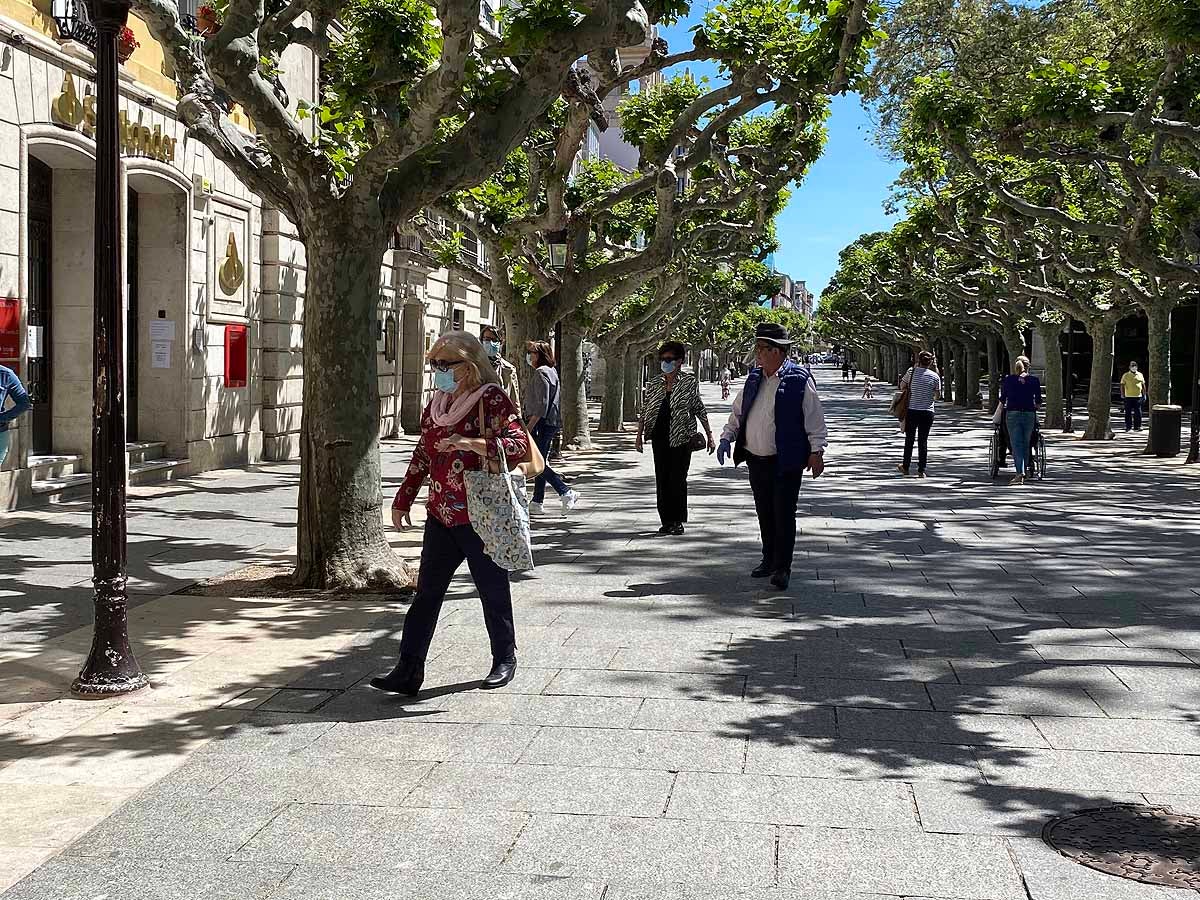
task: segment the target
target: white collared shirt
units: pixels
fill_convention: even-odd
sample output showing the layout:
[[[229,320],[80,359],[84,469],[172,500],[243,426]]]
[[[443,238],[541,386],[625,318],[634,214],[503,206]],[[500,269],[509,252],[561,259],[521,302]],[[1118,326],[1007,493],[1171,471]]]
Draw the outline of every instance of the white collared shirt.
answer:
[[[775,436],[775,401],[780,381],[778,373],[772,377],[762,377],[755,400],[746,420],[745,450],[754,455],[764,457],[778,454]],[[828,444],[828,432],[815,381],[810,377],[805,387],[802,405],[806,430],[812,451],[817,452],[825,449]],[[735,398],[729,419],[722,432],[722,438],[732,443],[738,434],[743,414],[742,406],[745,388]]]

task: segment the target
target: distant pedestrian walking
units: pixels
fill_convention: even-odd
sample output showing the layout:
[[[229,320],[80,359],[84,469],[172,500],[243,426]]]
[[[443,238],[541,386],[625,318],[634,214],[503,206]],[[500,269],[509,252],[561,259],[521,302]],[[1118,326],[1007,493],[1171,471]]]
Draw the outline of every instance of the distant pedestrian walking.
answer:
[[[1128,432],[1132,429],[1138,431],[1142,430],[1142,413],[1143,399],[1145,392],[1145,379],[1143,374],[1138,371],[1138,365],[1136,361],[1131,361],[1127,372],[1123,375],[1120,383],[1125,415],[1125,431]]]
[[[843,360],[842,367],[842,377],[843,381],[848,381],[850,378],[850,364],[847,358]]]
[[[9,429],[9,424],[31,408],[31,401],[17,374],[10,368],[0,365],[0,466],[4,465],[10,449],[12,433]],[[10,398],[14,405],[9,409],[5,408]]]
[[[686,348],[681,342],[668,341],[659,348],[661,374],[648,383],[634,448],[641,453],[648,426],[652,444],[656,483],[657,508],[661,522],[660,535],[682,535],[688,520],[687,499],[687,479],[692,453],[706,447],[711,454],[715,447],[706,409],[700,395],[699,384],[695,376],[680,371],[686,356]],[[704,437],[695,429],[698,419],[703,429]]]
[[[907,372],[901,381],[901,392],[907,385],[908,395],[907,409],[904,419],[905,436],[903,458],[897,469],[905,476],[910,475],[914,443],[916,443],[918,456],[917,475],[922,478],[926,476],[928,452],[928,437],[934,421],[935,401],[941,394],[942,385],[941,378],[932,367],[934,356],[926,350],[918,355],[917,365]]]
[[[729,372],[723,368],[720,377],[720,382],[722,393],[722,400],[728,400],[730,389],[730,379]]]
[[[864,386],[862,394],[862,399],[873,399],[874,395],[873,391],[872,378],[868,375],[864,375]]]
[[[1006,376],[1001,383],[1001,400],[1010,442],[1016,474],[1010,483],[1016,485],[1024,483],[1032,438],[1037,426],[1037,411],[1040,405],[1041,386],[1039,379],[1028,373],[1030,363],[1027,357],[1021,356],[1014,361],[1014,373]]]
[[[804,469],[809,469],[815,479],[824,471],[823,454],[828,441],[824,414],[811,371],[786,358],[792,342],[783,326],[764,322],[755,329],[755,367],[751,371],[742,390],[734,400],[732,412],[722,434],[716,458],[721,466],[731,454],[735,465],[746,461],[760,529],[762,560],[750,575],[756,578],[771,577],[771,584],[780,589],[788,588],[796,533],[796,510]]]
[[[520,387],[516,366],[503,357],[502,350],[502,340],[499,332],[495,327],[488,325],[481,328],[480,339],[482,344],[497,373],[502,388],[516,407],[519,417],[521,414]]]
[[[472,335],[457,330],[441,336],[426,356],[434,371],[435,393],[422,414],[420,436],[406,475],[392,505],[392,523],[401,530],[412,527],[411,508],[424,481],[430,483],[416,594],[405,618],[398,663],[388,675],[371,679],[371,685],[381,690],[417,696],[424,678],[424,666],[449,584],[465,559],[482,601],[485,624],[491,644],[493,666],[480,686],[493,689],[511,682],[516,670],[516,640],[508,572],[489,557],[469,515],[464,472],[482,469],[488,446],[484,433],[498,438],[510,468],[527,457],[529,439],[513,404],[500,386],[498,375],[480,342]],[[495,440],[491,442],[492,454],[498,453]],[[481,404],[485,421],[479,421]]]
[[[562,427],[560,386],[553,353],[548,342],[532,341],[527,344],[526,362],[534,370],[528,385],[523,406],[527,427],[543,457],[549,460],[551,444]],[[542,513],[546,483],[550,484],[559,496],[564,513],[574,509],[581,497],[547,464],[542,473],[535,479],[530,511],[532,515]]]
[[[856,381],[857,377],[857,367],[856,363],[851,363],[851,381]]]

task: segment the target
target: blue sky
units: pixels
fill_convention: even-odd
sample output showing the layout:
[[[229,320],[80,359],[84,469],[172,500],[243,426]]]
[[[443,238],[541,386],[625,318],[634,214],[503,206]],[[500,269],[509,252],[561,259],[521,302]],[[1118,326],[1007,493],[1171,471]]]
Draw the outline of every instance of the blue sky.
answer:
[[[828,138],[824,155],[813,165],[803,183],[794,187],[790,202],[778,221],[780,249],[775,255],[776,269],[804,282],[818,296],[836,269],[838,252],[862,233],[887,228],[894,219],[885,215],[883,207],[900,167],[885,158],[872,142],[872,126],[856,95],[834,98],[827,126]],[[698,2],[687,20],[660,31],[674,53],[692,45],[690,29],[703,15],[707,5]],[[716,68],[706,65],[690,66],[694,75],[716,78]]]

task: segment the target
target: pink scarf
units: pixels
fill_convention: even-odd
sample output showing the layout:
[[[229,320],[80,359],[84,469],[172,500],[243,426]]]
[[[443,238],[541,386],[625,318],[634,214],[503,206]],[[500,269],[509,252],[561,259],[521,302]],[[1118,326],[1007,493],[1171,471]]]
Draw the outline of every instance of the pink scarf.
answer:
[[[442,391],[436,391],[430,407],[431,416],[435,424],[440,427],[452,427],[462,420],[468,413],[477,407],[478,402],[488,388],[498,386],[486,384],[473,392],[463,394],[453,399],[452,395]]]

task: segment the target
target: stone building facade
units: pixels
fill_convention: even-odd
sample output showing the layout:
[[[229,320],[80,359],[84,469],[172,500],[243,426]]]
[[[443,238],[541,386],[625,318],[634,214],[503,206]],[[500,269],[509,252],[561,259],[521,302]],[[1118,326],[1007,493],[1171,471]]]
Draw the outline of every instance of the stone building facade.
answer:
[[[304,253],[293,228],[279,212],[265,205],[175,119],[176,94],[168,63],[142,23],[131,16],[130,30],[139,45],[122,64],[120,90],[123,197],[121,254],[125,263],[127,443],[132,483],[298,456],[302,362]],[[93,61],[74,0],[0,0],[0,363],[15,369],[34,395],[34,409],[15,423],[13,448],[0,473],[0,510],[83,493],[90,485],[95,164]],[[452,326],[475,328],[494,314],[472,289],[418,253],[396,247],[385,261],[378,336],[382,436],[416,427],[428,382],[422,355],[434,335]],[[314,59],[291,50],[281,66],[291,101],[313,100],[318,86]],[[252,127],[234,108],[230,117],[242,128]]]

